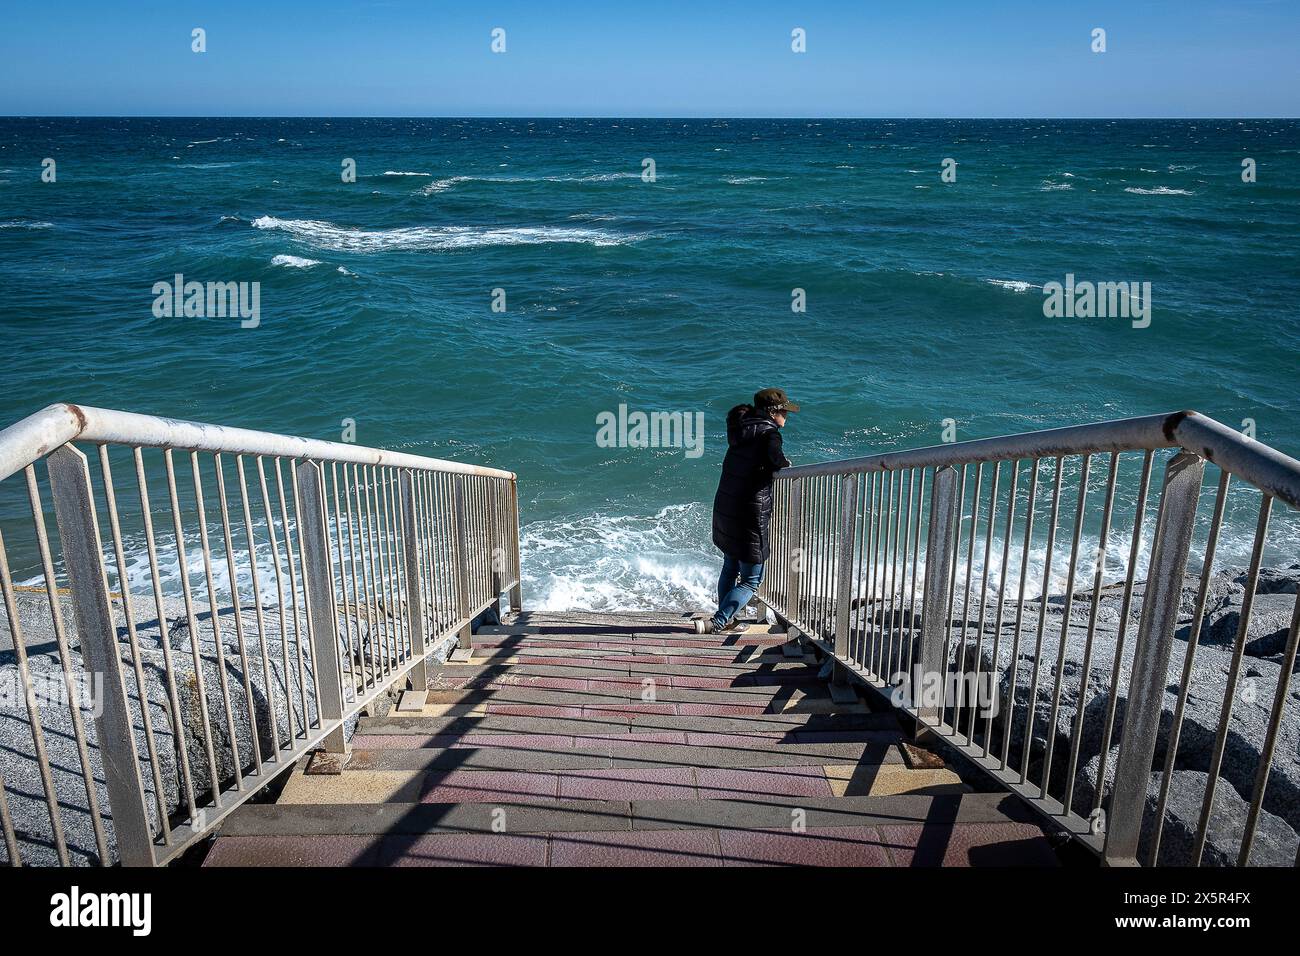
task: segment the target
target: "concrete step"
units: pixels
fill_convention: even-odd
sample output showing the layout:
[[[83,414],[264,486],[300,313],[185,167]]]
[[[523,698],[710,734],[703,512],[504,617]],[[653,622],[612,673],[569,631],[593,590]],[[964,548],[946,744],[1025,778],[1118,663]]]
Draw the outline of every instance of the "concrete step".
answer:
[[[551,627],[521,626],[484,626],[474,633],[474,639],[493,640],[516,638],[541,641],[556,640],[631,642],[640,641],[674,643],[683,642],[722,646],[740,641],[757,640],[781,643],[793,638],[778,626],[750,624],[745,631],[728,631],[718,634],[700,634],[684,629],[624,629],[602,628],[558,630]]]
[[[626,700],[652,700],[727,703],[742,703],[829,696],[825,685],[815,680],[744,685],[722,678],[711,679],[676,675],[653,676],[649,675],[623,676],[605,675],[596,679],[563,675],[552,676],[510,672],[473,678],[438,674],[430,681],[428,687],[429,701],[439,703],[462,703],[470,701],[451,699],[456,695],[484,700],[514,700],[518,692],[533,690],[564,691],[585,696]]]
[[[541,639],[520,637],[475,635],[471,643],[474,648],[503,650],[508,649],[523,653],[531,649],[546,648],[571,650],[596,649],[634,654],[643,653],[688,655],[694,653],[734,650],[743,648],[764,651],[783,647],[787,641],[780,637],[753,637],[722,643],[683,639],[674,641],[638,639],[634,640],[586,639],[568,636]]]
[[[950,867],[1056,867],[1060,863],[1040,827],[1028,822],[954,825],[920,824],[906,826],[807,828],[795,833],[788,828],[713,830],[708,829],[607,831],[524,834],[498,833],[430,833],[401,836],[280,836],[219,838],[205,860],[204,866],[371,866],[679,867],[684,866]]]
[[[794,802],[755,803],[743,800],[678,801],[666,800],[517,800],[496,806],[480,803],[441,804],[412,802],[317,804],[295,803],[247,804],[232,813],[222,828],[222,837],[260,837],[280,835],[412,835],[459,832],[497,834],[503,824],[508,833],[697,828],[759,829],[788,827],[794,810],[803,810],[807,827],[816,828],[926,824],[955,825],[1033,822],[1022,801],[1008,794],[970,793],[958,796],[898,795],[804,798]]]
[[[757,665],[791,660],[781,650],[755,646],[718,647],[706,648],[693,647],[675,648],[669,646],[608,644],[604,646],[572,647],[535,644],[526,646],[474,647],[472,664],[495,663],[547,663],[559,659],[571,661],[601,660],[614,663],[658,663],[697,664],[707,666],[735,664]]]
[[[382,718],[360,718],[356,732],[360,734],[468,734],[472,733],[547,734],[588,734],[689,732],[743,734],[783,734],[800,740],[830,733],[853,733],[872,730],[898,730],[897,718],[891,713],[854,712],[837,714],[771,714],[747,716],[727,716],[595,714],[568,718],[522,714],[491,714],[431,717],[390,714]]]
[[[626,742],[619,740],[580,738],[581,746],[504,746],[416,747],[387,745],[392,741],[402,742],[428,740],[408,735],[363,738],[381,745],[367,748],[356,742],[345,772],[356,770],[508,769],[531,770],[636,767],[771,767],[902,763],[902,758],[896,747],[902,736],[879,732],[866,742],[801,743],[743,736],[711,735],[711,743]]]
[[[893,797],[802,799],[797,803],[703,800],[559,801],[552,804],[520,803],[502,805],[393,803],[373,806],[245,806],[231,816],[204,864],[208,866],[303,865],[517,865],[539,866],[704,865],[953,866],[1057,865],[1056,857],[1040,826],[1016,818],[1015,799],[1005,796],[970,795],[959,797]]]
[[[756,636],[778,636],[784,640],[787,636],[782,626],[763,623],[749,623],[744,632],[726,631],[718,634],[704,635],[695,632],[693,620],[660,624],[640,623],[610,625],[550,624],[520,624],[484,625],[475,632],[475,636],[513,636],[572,637],[587,639],[599,636],[608,636],[614,639],[648,637],[666,639],[711,640],[716,643]]]
[[[866,710],[862,702],[835,703],[823,686],[717,689],[652,685],[649,689],[638,682],[622,686],[602,682],[591,689],[575,689],[571,680],[565,687],[520,686],[500,683],[486,689],[428,690],[421,716],[450,716],[500,713],[567,718],[607,714],[624,714],[643,717],[650,715],[741,716],[784,713],[846,713]],[[566,684],[564,678],[550,678],[546,681]],[[653,699],[644,699],[647,692]]]
[[[657,758],[651,751],[637,757],[575,751],[549,751],[490,748],[478,750],[389,750],[358,752],[342,775],[292,775],[277,802],[310,804],[412,802],[502,803],[523,799],[545,802],[560,799],[629,800],[635,799],[784,801],[815,797],[896,795],[907,792],[935,796],[966,792],[957,778],[935,785],[933,771],[914,771],[902,764],[896,750],[880,748],[866,754],[863,764],[836,764],[834,756],[768,754],[743,749],[710,751],[698,765]]]
[[[644,679],[651,678],[679,686],[693,686],[690,681],[708,681],[694,686],[758,686],[811,683],[825,683],[818,675],[817,668],[800,662],[766,665],[758,668],[735,665],[628,664],[602,661],[575,663],[559,659],[541,664],[523,664],[507,665],[475,662],[437,667],[430,670],[430,686],[461,687],[474,681],[487,680],[508,674],[524,677],[567,677],[582,678],[590,681]]]
[[[770,748],[787,749],[802,745],[847,744],[862,746],[881,743],[897,744],[904,739],[897,730],[794,733],[772,732],[758,733],[734,733],[667,731],[648,733],[596,733],[574,734],[515,733],[427,734],[418,733],[358,734],[351,740],[354,749],[369,750],[389,749],[404,750],[424,748],[455,749],[500,748],[546,750],[592,750],[625,752],[647,744],[675,744],[695,747]]]

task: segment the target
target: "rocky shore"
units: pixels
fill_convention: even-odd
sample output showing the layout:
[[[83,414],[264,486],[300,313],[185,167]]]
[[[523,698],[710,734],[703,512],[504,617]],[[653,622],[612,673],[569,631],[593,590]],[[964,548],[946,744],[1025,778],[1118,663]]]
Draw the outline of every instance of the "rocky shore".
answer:
[[[300,643],[290,616],[282,623],[277,606],[262,608],[262,626],[267,639],[264,658],[255,608],[243,608],[241,615],[248,661],[241,657],[233,607],[218,610],[218,625],[232,720],[227,721],[211,613],[196,609],[202,675],[218,778],[228,786],[235,774],[230,727],[243,773],[253,767],[253,727],[257,727],[257,746],[263,759],[317,718],[312,676],[312,649],[304,627]],[[186,807],[180,750],[173,728],[182,725],[192,790],[200,808],[211,789],[211,773],[188,617],[180,598],[165,600],[162,628],[151,602],[135,602],[137,640],[165,810],[169,817]],[[0,607],[0,769],[25,865],[57,865],[57,852],[18,671],[8,617]],[[48,756],[70,863],[76,866],[99,863],[71,709],[64,700],[40,702],[40,726]],[[18,592],[16,599],[33,684],[60,689],[60,664],[48,601],[43,590]],[[111,860],[117,857],[92,712],[82,706],[80,712]],[[147,754],[143,719],[122,607],[113,602],[119,621],[119,639],[139,754]],[[61,612],[74,658],[80,655],[71,597],[60,596]],[[153,768],[142,760],[142,778],[151,819],[156,825],[158,806]],[[170,652],[176,687],[177,720],[167,687],[163,638]],[[455,638],[435,649],[435,656],[447,656]],[[7,850],[0,840],[0,866],[8,863]],[[374,664],[367,652],[366,668]],[[249,721],[250,697],[254,720]]]
[[[1065,798],[1071,749],[1077,733],[1079,746],[1072,798],[1072,810],[1087,819],[1097,805],[1097,786],[1107,725],[1112,726],[1099,806],[1107,809],[1121,738],[1133,653],[1146,586],[1135,584],[1117,678],[1115,657],[1120,641],[1124,590],[1122,582],[1100,590],[1096,628],[1089,647],[1088,626],[1093,593],[1076,591],[1067,625],[1063,629],[1064,597],[1047,597],[1041,648],[1035,653],[1041,602],[1026,601],[1014,662],[1015,605],[1008,601],[999,622],[995,600],[987,607],[982,633],[978,621],[978,595],[972,594],[969,612],[963,616],[964,594],[955,597],[950,667],[996,674],[997,701],[991,736],[993,753],[1000,757],[1008,720],[1011,725],[1008,767],[1026,767],[1029,781],[1041,783],[1050,738],[1054,738],[1048,794]],[[1262,570],[1252,605],[1202,866],[1236,864],[1282,670],[1300,582],[1300,565]],[[1160,865],[1189,865],[1227,689],[1234,645],[1241,620],[1247,579],[1245,568],[1228,568],[1213,574],[1188,686],[1159,855]],[[1300,681],[1290,681],[1249,864],[1295,866],[1300,827]],[[1178,623],[1168,667],[1162,720],[1149,785],[1142,853],[1148,849],[1192,628],[1200,575],[1188,575],[1184,582]],[[950,707],[944,718],[965,732],[970,725],[971,709],[956,714]],[[984,744],[984,719],[976,720],[976,743]],[[1053,726],[1051,717],[1059,670],[1060,695]],[[1031,713],[1034,723],[1025,754],[1026,724]]]

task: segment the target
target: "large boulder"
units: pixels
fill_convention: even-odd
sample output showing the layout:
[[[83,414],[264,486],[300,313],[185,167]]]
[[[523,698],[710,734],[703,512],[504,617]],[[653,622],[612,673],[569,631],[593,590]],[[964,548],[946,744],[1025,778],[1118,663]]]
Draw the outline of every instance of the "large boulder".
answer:
[[[1262,658],[1279,657],[1284,651],[1297,600],[1295,593],[1279,592],[1258,592],[1252,600],[1244,648],[1245,655]],[[1240,629],[1244,602],[1242,594],[1231,593],[1206,613],[1200,639],[1200,643],[1233,647]]]
[[[1209,778],[1208,773],[1192,770],[1175,770],[1171,777],[1163,818],[1157,866],[1194,866],[1193,853]],[[1246,831],[1250,805],[1233,786],[1222,780],[1216,786],[1206,833],[1206,843],[1200,861],[1201,866],[1233,866],[1237,864]],[[1262,809],[1257,819],[1248,864],[1254,866],[1294,867],[1300,837],[1285,820]],[[1145,864],[1150,859],[1163,774],[1162,770],[1149,774],[1139,846],[1139,861]],[[1103,812],[1110,812],[1118,747],[1108,756],[1106,778],[1101,805]],[[1099,773],[1100,756],[1096,755],[1084,766],[1082,775],[1094,781]],[[1092,795],[1087,794],[1090,807]]]

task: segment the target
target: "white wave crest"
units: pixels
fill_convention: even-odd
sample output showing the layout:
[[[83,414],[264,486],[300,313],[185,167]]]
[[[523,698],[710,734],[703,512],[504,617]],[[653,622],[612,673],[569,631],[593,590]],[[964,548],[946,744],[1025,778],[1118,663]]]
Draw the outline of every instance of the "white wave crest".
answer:
[[[461,182],[473,180],[475,177],[461,176],[456,176],[443,179],[437,180],[426,185],[420,190],[420,194],[425,195],[430,195],[444,191],[452,187]]]
[[[608,516],[600,514],[532,522],[521,530],[521,559],[529,605],[544,610],[696,610],[716,606],[716,581],[722,560],[709,543],[710,508],[700,503],[668,506],[653,514]]]
[[[486,246],[558,243],[582,243],[600,246],[619,245],[638,240],[639,236],[620,235],[600,230],[566,227],[421,226],[378,230],[366,230],[344,227],[326,221],[283,219],[263,215],[251,223],[257,229],[281,231],[320,248],[351,252],[374,252],[390,250],[426,250],[435,251]]]
[[[9,220],[0,222],[0,229],[20,229],[35,230],[52,228],[52,224],[44,221],[20,220]]]
[[[277,266],[297,268],[306,268],[321,264],[319,260],[315,260],[286,254],[281,254],[273,257],[271,261],[271,266]]]
[[[1153,188],[1133,187],[1126,187],[1124,191],[1128,193],[1143,195],[1177,195],[1190,196],[1195,194],[1191,191],[1163,186],[1151,187]]]
[[[1023,280],[1015,280],[991,278],[983,280],[987,283],[1011,291],[1022,293],[1029,291],[1031,289],[1040,289],[1042,287]]]
[[[383,173],[384,176],[403,177],[411,176],[418,177],[429,177],[433,175],[427,172],[405,171],[396,171],[388,170]]]
[[[633,172],[612,172],[587,174],[574,176],[513,176],[505,175],[487,176],[459,175],[436,180],[421,188],[420,194],[428,196],[445,191],[465,182],[504,183],[532,183],[541,182],[564,183],[600,183],[639,178],[641,174]]]

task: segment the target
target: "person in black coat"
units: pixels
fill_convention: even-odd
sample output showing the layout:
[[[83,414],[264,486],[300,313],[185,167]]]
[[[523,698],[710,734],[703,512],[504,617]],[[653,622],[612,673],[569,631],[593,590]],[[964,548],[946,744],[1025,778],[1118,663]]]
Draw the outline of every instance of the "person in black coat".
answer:
[[[769,528],[772,509],[772,476],[777,470],[791,466],[784,453],[780,429],[785,426],[788,414],[800,410],[780,388],[767,388],[755,393],[753,405],[743,404],[730,409],[727,418],[728,448],[714,502],[712,529],[713,542],[725,555],[718,585],[718,608],[712,618],[696,620],[696,632],[711,633],[732,629],[743,631],[746,625],[736,624],[735,617],[755,594],[761,582],[765,563],[771,554]]]

